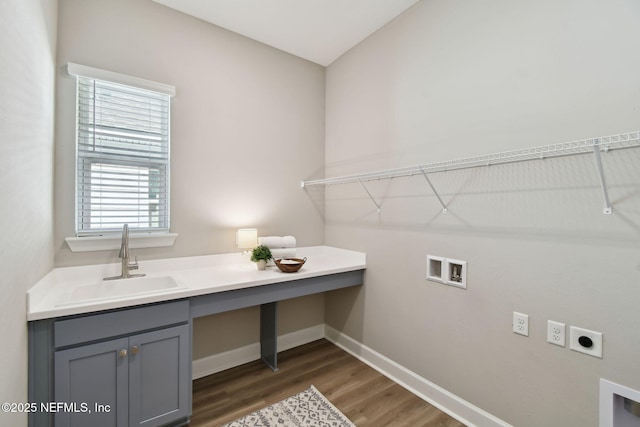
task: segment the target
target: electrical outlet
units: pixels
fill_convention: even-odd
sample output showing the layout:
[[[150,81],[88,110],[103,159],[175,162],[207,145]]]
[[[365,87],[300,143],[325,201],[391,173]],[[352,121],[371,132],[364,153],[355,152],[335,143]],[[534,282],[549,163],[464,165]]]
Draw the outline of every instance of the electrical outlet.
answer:
[[[573,326],[570,326],[570,349],[576,351],[593,356],[594,357],[602,358],[602,333],[577,327]]]
[[[565,324],[549,320],[548,319],[547,330],[547,342],[556,345],[560,346],[565,347]]]
[[[528,315],[516,312],[513,312],[513,332],[525,336],[529,336],[529,328]]]

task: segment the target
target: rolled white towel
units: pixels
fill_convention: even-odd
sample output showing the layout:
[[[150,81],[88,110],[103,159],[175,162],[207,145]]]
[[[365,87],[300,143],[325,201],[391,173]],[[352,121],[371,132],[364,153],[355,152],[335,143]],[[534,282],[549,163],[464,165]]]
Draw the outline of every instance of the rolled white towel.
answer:
[[[287,248],[295,248],[296,246],[296,238],[293,236],[283,236],[284,247]]]
[[[275,248],[270,250],[274,259],[288,258],[292,258],[296,257],[296,249],[294,248]]]
[[[258,238],[258,242],[260,245],[264,245],[270,248],[283,248],[284,246],[284,242],[283,237],[279,236],[268,236],[264,237],[260,237]]]
[[[265,245],[271,249],[274,248],[296,248],[296,241],[295,237],[291,236],[267,236],[265,237],[259,237],[257,242],[261,245]]]

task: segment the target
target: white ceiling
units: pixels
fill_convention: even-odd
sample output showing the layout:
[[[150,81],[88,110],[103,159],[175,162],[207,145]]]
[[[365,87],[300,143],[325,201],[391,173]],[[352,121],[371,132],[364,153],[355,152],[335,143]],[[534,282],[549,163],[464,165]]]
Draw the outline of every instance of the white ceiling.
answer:
[[[292,54],[324,66],[328,65],[347,51],[420,0],[152,0],[156,2]]]

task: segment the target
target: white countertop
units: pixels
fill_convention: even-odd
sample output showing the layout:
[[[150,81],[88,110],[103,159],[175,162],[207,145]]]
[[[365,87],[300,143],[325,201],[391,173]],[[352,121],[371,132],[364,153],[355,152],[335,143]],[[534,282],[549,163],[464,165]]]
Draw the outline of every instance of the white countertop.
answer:
[[[102,282],[104,277],[120,275],[121,263],[116,263],[74,267],[55,268],[44,277],[27,292],[27,320],[31,321],[165,301],[302,279],[362,269],[366,268],[366,254],[327,246],[296,247],[296,257],[301,258],[307,257],[307,261],[297,273],[283,273],[274,266],[262,271],[257,270],[255,263],[251,262],[248,255],[237,253],[143,261],[139,261],[139,269],[131,273],[145,273],[147,277],[157,277],[170,276],[178,283],[177,287],[162,291],[69,303],[69,298],[77,288],[88,285],[107,286],[112,282]],[[127,279],[119,279],[124,283]]]

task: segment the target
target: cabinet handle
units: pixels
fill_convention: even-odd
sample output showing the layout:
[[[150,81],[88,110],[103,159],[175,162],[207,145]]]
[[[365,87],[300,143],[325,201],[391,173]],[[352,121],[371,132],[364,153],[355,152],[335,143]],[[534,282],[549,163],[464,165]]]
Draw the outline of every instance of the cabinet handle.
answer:
[[[131,350],[133,355],[137,355],[139,351],[139,347],[136,345],[131,348]]]
[[[127,349],[121,349],[120,351],[119,349],[118,356],[121,358],[125,358],[127,355]]]

